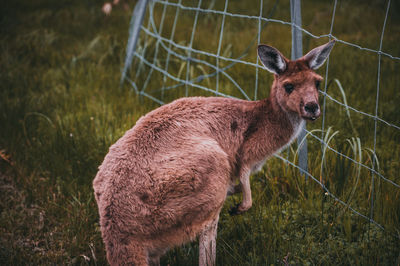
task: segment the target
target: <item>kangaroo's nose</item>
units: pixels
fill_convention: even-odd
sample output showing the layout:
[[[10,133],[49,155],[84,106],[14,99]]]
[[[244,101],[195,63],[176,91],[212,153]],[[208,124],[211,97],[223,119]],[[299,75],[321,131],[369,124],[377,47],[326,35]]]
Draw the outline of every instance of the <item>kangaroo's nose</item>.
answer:
[[[319,110],[319,106],[318,104],[314,102],[309,102],[311,103],[307,103],[304,107],[305,112],[311,115],[315,115],[318,111]]]

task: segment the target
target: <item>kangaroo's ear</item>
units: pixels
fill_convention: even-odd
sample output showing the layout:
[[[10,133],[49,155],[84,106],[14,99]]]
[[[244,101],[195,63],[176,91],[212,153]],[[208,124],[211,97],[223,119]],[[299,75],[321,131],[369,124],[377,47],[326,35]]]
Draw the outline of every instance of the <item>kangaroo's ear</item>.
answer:
[[[270,46],[264,45],[259,45],[258,48],[258,56],[265,68],[272,73],[279,75],[280,74],[284,71],[286,70],[287,64],[286,62],[287,60],[278,50]]]
[[[331,41],[321,46],[315,48],[308,53],[303,57],[308,63],[309,67],[314,70],[320,68],[318,67],[322,66],[325,61],[328,57],[335,43],[335,40],[331,40]]]

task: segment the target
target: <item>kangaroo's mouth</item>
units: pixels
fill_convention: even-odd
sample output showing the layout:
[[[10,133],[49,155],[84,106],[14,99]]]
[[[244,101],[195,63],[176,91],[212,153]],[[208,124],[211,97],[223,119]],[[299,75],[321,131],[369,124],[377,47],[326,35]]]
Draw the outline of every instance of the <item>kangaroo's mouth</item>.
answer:
[[[315,121],[317,118],[318,120],[319,115],[307,116],[309,115],[304,115],[301,117],[305,120],[314,122],[312,121]]]

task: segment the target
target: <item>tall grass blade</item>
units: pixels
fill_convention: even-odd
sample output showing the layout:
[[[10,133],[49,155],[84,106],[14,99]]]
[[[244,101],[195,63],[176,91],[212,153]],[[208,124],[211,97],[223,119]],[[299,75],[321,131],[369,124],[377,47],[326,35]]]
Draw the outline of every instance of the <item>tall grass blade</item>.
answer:
[[[356,129],[353,124],[350,113],[349,108],[347,101],[346,93],[345,92],[339,80],[338,79],[334,79],[334,80],[338,86],[340,92],[341,92],[343,98],[344,106],[345,104],[346,113],[348,117],[350,125],[353,131],[356,135],[357,136],[359,135]]]

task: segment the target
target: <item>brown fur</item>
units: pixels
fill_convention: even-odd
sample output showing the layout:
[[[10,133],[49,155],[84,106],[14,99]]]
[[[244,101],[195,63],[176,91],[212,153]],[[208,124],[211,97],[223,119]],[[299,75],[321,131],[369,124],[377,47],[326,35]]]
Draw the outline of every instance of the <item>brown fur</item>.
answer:
[[[135,126],[131,129],[111,147],[102,164],[93,183],[100,216],[100,226],[107,253],[107,258],[111,265],[139,265],[158,264],[160,256],[171,247],[193,240],[200,234],[200,265],[215,264],[215,237],[219,214],[228,193],[243,190],[243,201],[237,211],[242,213],[251,207],[251,194],[249,182],[250,173],[260,167],[267,158],[294,139],[303,121],[304,113],[301,105],[309,101],[318,101],[318,93],[315,87],[315,79],[322,79],[310,69],[305,60],[291,61],[286,59],[287,71],[275,76],[269,99],[257,101],[248,101],[215,97],[207,98],[203,97],[183,98],[158,108],[138,120]],[[297,90],[288,95],[281,86],[289,80],[297,86]],[[237,180],[240,184],[235,187]]]

